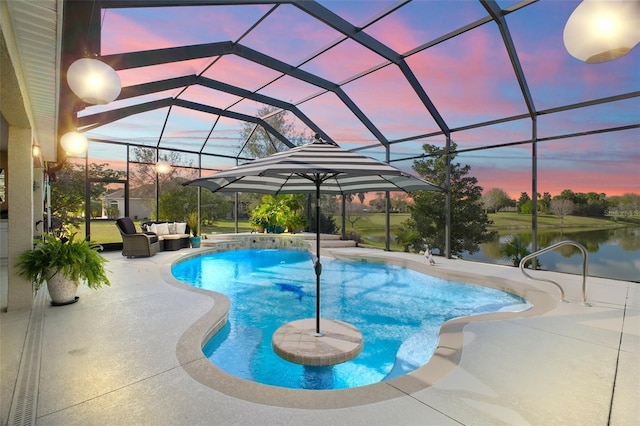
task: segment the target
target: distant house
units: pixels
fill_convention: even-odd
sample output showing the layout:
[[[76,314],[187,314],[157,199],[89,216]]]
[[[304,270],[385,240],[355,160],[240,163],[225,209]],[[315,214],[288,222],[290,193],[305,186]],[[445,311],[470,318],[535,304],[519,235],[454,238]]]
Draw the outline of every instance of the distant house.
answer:
[[[155,186],[152,184],[130,189],[129,194],[129,217],[136,219],[150,218],[152,217],[155,201]],[[104,194],[102,198],[102,210],[105,217],[115,218],[123,216],[125,212],[125,204],[124,189],[118,189]]]

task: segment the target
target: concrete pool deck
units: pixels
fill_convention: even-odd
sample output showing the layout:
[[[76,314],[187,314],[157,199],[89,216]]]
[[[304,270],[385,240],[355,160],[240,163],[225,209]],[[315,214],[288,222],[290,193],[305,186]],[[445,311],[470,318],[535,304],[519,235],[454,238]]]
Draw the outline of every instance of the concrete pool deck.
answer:
[[[444,326],[436,356],[415,374],[367,387],[336,391],[296,391],[241,381],[217,370],[197,349],[225,315],[225,299],[176,282],[170,275],[170,263],[208,249],[184,249],[177,252],[162,252],[150,258],[126,259],[118,252],[105,253],[112,286],[96,291],[81,286],[79,303],[63,307],[50,307],[46,291],[39,292],[33,309],[0,314],[1,335],[2,424],[126,425],[265,424],[323,425],[334,424],[398,425],[429,424],[634,425],[640,423],[640,284],[588,277],[588,299],[592,306],[581,305],[581,276],[539,271],[535,273],[562,283],[570,303],[561,303],[555,286],[527,280],[517,268],[438,258],[436,266],[428,266],[423,256],[359,248],[339,248],[322,251],[339,258],[363,257],[370,260],[382,257],[396,263],[412,262],[437,275],[456,277],[472,273],[480,285],[511,286],[537,300],[535,308],[522,315],[496,314],[472,320],[453,320]]]

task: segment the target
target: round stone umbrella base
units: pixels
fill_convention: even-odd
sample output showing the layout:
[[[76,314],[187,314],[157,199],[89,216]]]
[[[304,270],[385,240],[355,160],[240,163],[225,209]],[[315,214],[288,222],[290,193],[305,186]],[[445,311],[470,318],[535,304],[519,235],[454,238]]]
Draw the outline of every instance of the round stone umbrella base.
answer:
[[[316,334],[316,318],[310,318],[293,321],[282,326],[272,335],[272,347],[275,353],[284,359],[294,363],[310,366],[324,366],[333,365],[348,361],[356,357],[363,349],[363,338],[361,333],[355,326],[336,320],[320,319],[320,334]]]

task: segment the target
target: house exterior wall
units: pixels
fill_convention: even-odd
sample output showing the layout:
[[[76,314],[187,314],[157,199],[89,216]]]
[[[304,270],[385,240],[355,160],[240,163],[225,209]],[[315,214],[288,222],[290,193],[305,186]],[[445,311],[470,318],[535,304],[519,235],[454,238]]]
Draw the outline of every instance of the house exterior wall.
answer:
[[[130,199],[130,203],[129,207],[130,213],[130,217],[135,218],[141,219],[145,218],[152,219],[152,200],[144,199]],[[123,206],[122,212],[124,212],[124,208]]]
[[[140,220],[143,219],[151,219],[153,210],[152,206],[153,200],[149,199],[131,198],[129,201],[129,217]],[[125,215],[125,207],[124,198],[114,198],[104,197],[103,202],[103,210],[106,214],[106,209],[116,203],[118,208],[119,213],[118,216],[121,217]]]
[[[33,162],[31,155],[31,129],[20,128],[9,126],[8,139],[8,166],[7,177],[9,184],[7,194],[7,203],[9,207],[7,241],[8,260],[7,264],[8,278],[6,285],[6,305],[2,309],[13,310],[31,308],[33,300],[32,282],[18,275],[16,265],[19,254],[32,248],[34,232],[34,196],[38,195],[40,204],[42,200],[41,190],[39,186],[34,185]]]

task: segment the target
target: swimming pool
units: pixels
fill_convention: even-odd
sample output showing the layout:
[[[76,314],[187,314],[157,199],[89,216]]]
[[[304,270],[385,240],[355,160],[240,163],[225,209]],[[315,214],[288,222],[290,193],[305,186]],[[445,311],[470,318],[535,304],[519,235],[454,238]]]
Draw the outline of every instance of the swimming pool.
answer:
[[[521,298],[495,289],[450,282],[396,266],[363,262],[347,262],[324,258],[322,280],[322,318],[338,319],[358,327],[364,336],[364,348],[361,354],[351,361],[330,367],[305,367],[285,361],[276,355],[271,348],[271,336],[282,324],[302,318],[312,318],[315,314],[315,276],[310,252],[301,250],[250,249],[215,253],[190,258],[173,266],[172,273],[176,279],[197,287],[226,294],[231,300],[228,323],[202,348],[205,355],[219,368],[235,376],[265,384],[298,389],[337,389],[358,387],[394,378],[409,373],[427,362],[436,348],[440,328],[444,322],[452,318],[507,310],[514,311],[526,309],[529,305]]]

